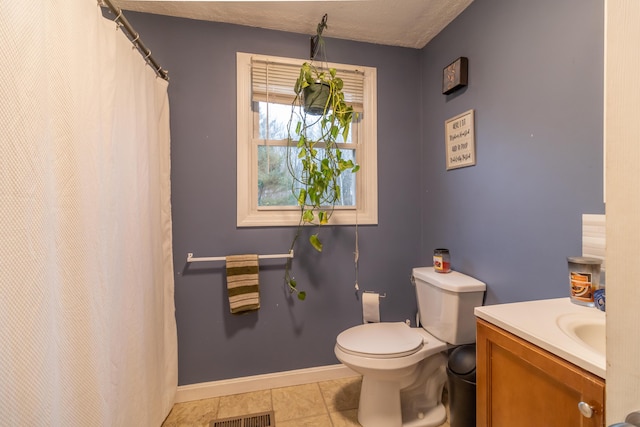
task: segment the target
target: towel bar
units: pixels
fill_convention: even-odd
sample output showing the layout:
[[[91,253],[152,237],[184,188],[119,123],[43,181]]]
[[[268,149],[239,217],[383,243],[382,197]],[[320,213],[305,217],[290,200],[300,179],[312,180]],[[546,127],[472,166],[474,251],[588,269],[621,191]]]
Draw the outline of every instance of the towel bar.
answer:
[[[222,256],[223,257],[194,257],[192,253],[188,253],[186,258],[187,263],[196,262],[222,261],[226,261],[226,257]],[[290,258],[294,258],[294,252],[292,249],[289,253],[285,254],[281,254],[259,255],[258,258],[261,259],[267,259]]]

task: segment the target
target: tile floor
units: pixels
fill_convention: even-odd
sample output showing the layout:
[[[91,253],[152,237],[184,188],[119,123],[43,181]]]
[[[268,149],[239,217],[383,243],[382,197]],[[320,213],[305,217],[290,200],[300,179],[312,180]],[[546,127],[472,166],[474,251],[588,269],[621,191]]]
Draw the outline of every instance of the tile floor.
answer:
[[[209,427],[211,421],[274,410],[276,427],[342,427],[361,426],[357,421],[357,410],[361,380],[360,376],[342,379],[325,381],[296,386],[218,397],[190,402],[179,403],[175,405],[165,421],[162,427]],[[446,421],[441,427],[450,427]]]

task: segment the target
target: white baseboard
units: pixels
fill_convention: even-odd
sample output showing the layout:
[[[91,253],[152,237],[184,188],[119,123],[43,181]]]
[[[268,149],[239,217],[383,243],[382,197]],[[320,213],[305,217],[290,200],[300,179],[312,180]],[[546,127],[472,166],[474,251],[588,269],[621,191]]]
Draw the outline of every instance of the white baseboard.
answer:
[[[352,377],[360,375],[342,364],[333,365],[281,372],[202,383],[193,384],[177,387],[176,403],[192,401],[228,395],[299,385],[322,381]]]

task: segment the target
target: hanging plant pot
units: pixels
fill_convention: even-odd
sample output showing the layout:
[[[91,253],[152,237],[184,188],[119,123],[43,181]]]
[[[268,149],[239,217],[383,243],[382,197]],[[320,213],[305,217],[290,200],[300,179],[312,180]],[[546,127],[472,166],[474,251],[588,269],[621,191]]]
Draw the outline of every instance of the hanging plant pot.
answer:
[[[330,87],[327,83],[321,82],[314,82],[303,89],[304,106],[304,110],[307,114],[316,115],[322,115],[325,111],[330,93]]]

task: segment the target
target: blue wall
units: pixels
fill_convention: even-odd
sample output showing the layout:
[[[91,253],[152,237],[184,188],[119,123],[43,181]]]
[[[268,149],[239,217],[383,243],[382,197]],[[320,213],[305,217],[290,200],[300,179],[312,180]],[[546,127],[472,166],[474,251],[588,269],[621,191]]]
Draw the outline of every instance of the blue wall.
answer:
[[[477,0],[420,52],[423,70],[422,155],[422,252],[426,254],[435,247],[444,246],[451,250],[453,268],[477,277],[489,284],[486,303],[493,303],[568,296],[566,256],[581,254],[581,213],[604,213],[603,194],[603,5],[602,0],[513,0],[509,1]],[[444,120],[470,109],[475,109],[477,166],[447,171],[445,165]],[[448,96],[441,94],[442,68],[460,56],[469,57],[469,86]]]
[[[237,253],[287,253],[294,231],[294,227],[274,228],[236,228],[236,51],[303,58],[308,56],[309,36],[214,23],[132,13],[127,15],[157,60],[170,72],[169,94],[171,106],[172,161],[172,197],[176,314],[178,329],[180,385],[339,363],[332,352],[336,336],[344,329],[362,322],[361,303],[354,292],[354,227],[335,227],[324,230],[324,251],[320,255],[303,242],[297,249],[293,268],[299,286],[307,291],[307,299],[303,302],[291,298],[284,288],[284,261],[263,261],[260,268],[261,309],[257,312],[239,316],[230,314],[226,293],[223,263],[185,265],[186,254],[191,251],[197,256],[221,256]],[[380,310],[383,320],[403,320],[415,317],[415,299],[409,279],[411,267],[428,262],[420,257],[420,207],[416,196],[420,191],[420,172],[416,164],[420,154],[420,54],[418,50],[326,39],[328,60],[377,67],[378,78],[379,226],[359,226],[359,287],[388,294]]]
[[[566,295],[565,255],[580,253],[580,213],[602,213],[602,6],[600,1],[563,0],[559,6],[555,1],[477,0],[422,51],[332,39],[327,40],[329,60],[378,67],[379,226],[360,227],[360,287],[388,294],[381,307],[382,320],[392,321],[415,317],[415,298],[408,280],[412,266],[429,265],[433,247],[446,246],[452,250],[453,267],[489,283],[488,302],[500,302]],[[262,307],[258,312],[240,316],[230,315],[225,295],[223,263],[185,265],[187,251],[199,256],[220,256],[236,253],[286,253],[294,230],[290,228],[236,228],[236,148],[235,55],[236,51],[305,58],[308,54],[308,36],[223,24],[127,12],[127,16],[171,77],[172,189],[176,311],[179,351],[179,383],[188,384],[338,363],[332,351],[337,333],[362,321],[360,303],[354,292],[354,227],[335,227],[325,231],[325,252],[319,256],[302,244],[294,262],[295,276],[308,295],[305,302],[290,299],[283,287],[283,262],[265,260],[260,271]],[[476,110],[477,166],[445,172],[444,120],[472,108]],[[467,89],[450,96],[440,95],[442,68],[460,55],[470,57],[470,83]]]

